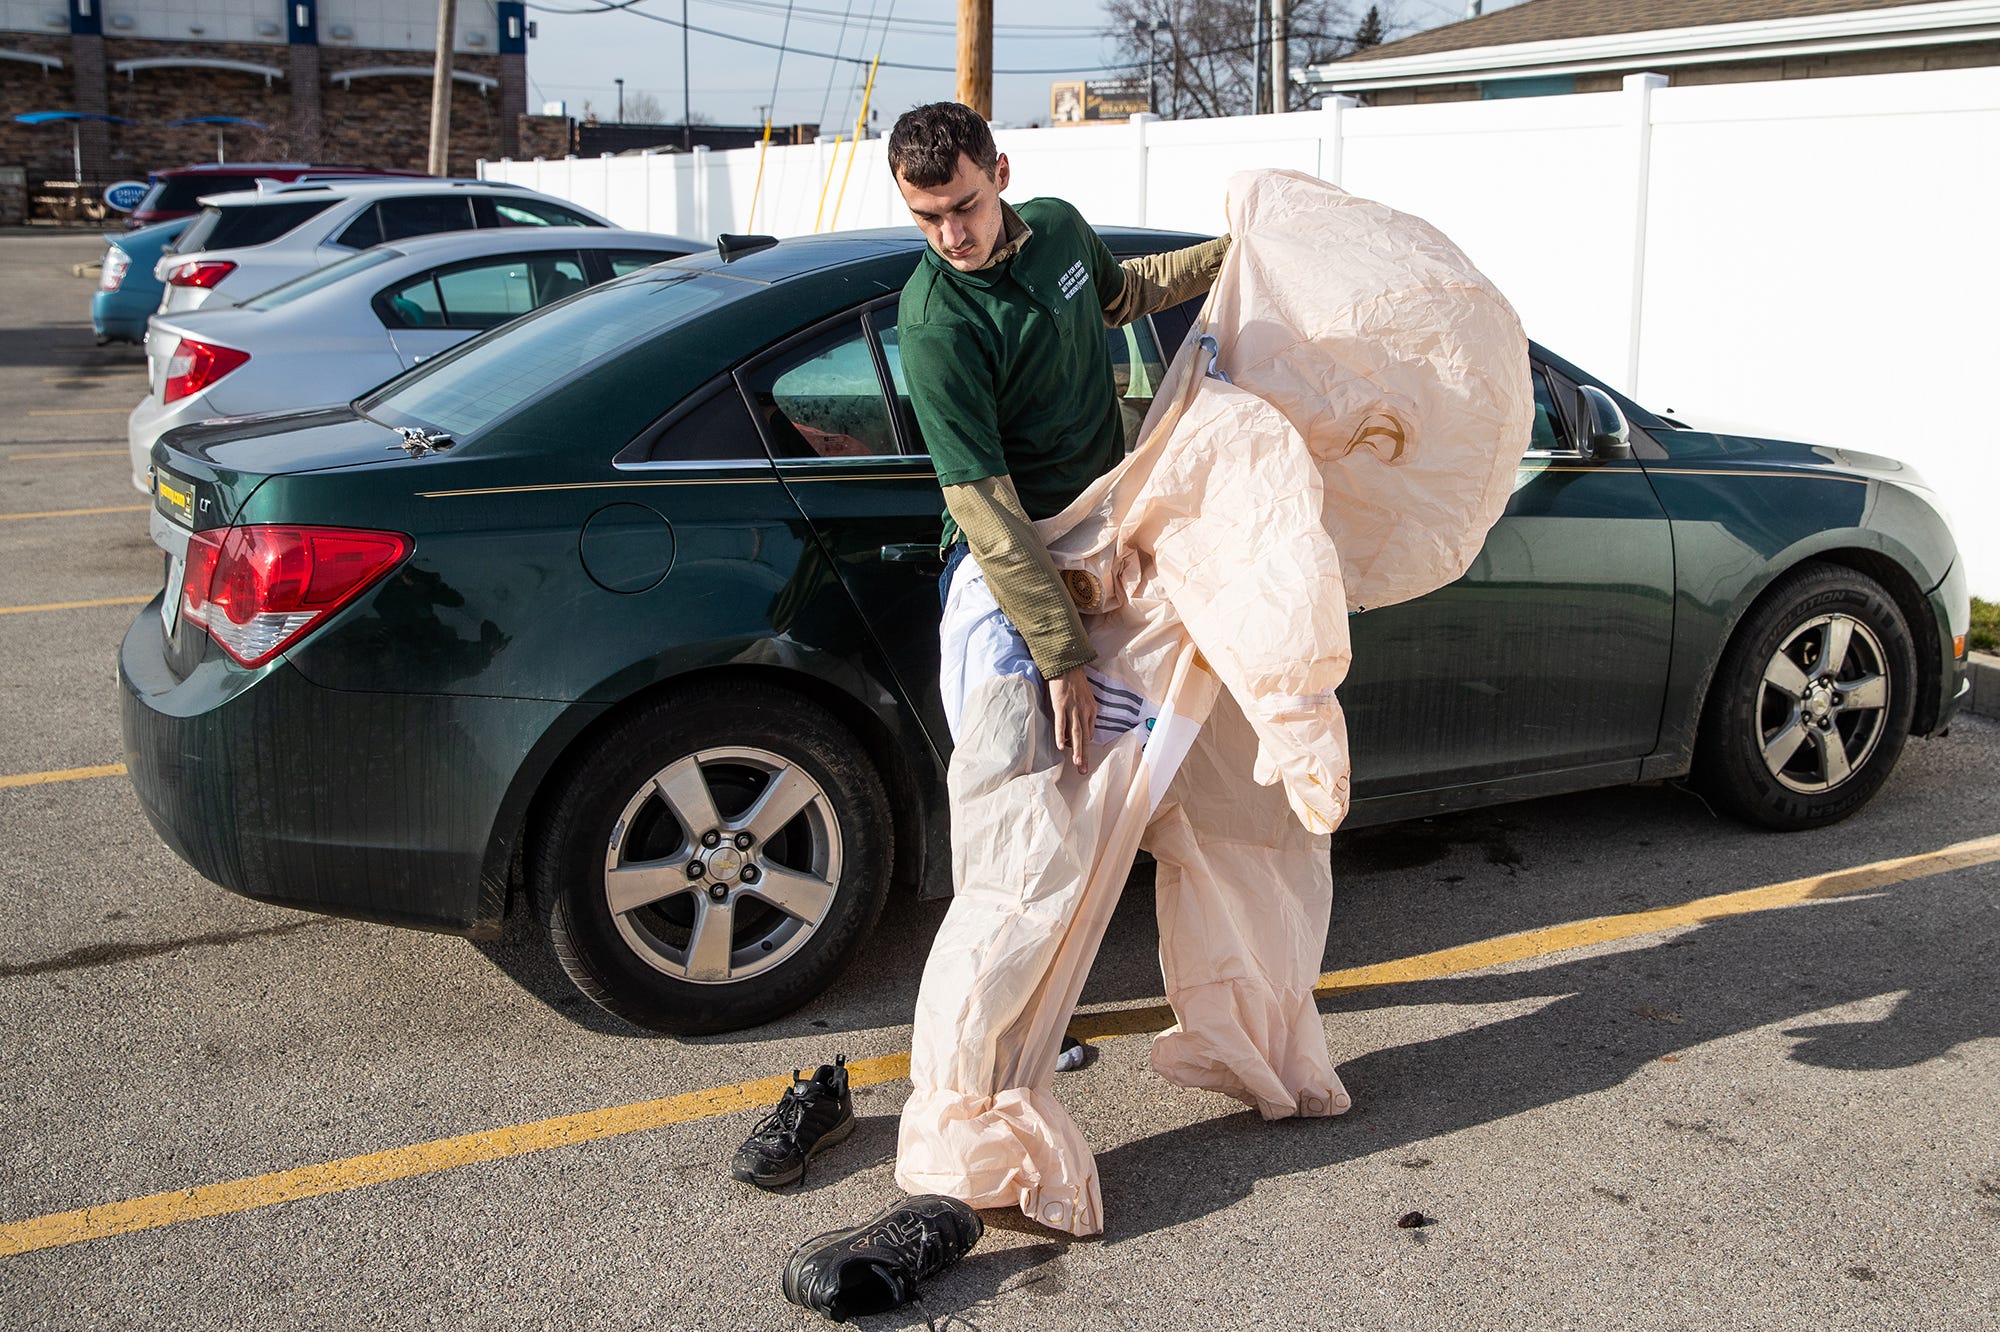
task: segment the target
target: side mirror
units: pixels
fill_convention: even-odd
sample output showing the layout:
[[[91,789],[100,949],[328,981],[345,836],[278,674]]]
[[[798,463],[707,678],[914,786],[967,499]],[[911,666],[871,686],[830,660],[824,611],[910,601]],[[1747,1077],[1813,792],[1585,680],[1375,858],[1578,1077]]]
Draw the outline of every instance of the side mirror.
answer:
[[[1579,450],[1587,461],[1602,461],[1631,458],[1632,454],[1629,438],[1629,425],[1615,401],[1604,391],[1594,386],[1584,385],[1577,390],[1581,417]]]

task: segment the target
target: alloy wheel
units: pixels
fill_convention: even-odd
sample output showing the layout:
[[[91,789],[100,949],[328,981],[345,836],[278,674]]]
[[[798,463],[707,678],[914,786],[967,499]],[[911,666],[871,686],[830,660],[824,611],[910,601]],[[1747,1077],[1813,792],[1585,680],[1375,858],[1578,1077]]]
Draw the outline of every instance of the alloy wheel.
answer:
[[[630,797],[612,830],[603,865],[604,892],[615,928],[638,957],[663,974],[693,983],[724,984],[742,981],[779,966],[807,943],[825,919],[839,889],[842,866],[841,829],[826,791],[802,768],[777,753],[754,747],[710,748],[678,759],[655,773]]]
[[[1835,612],[1805,621],[1782,640],[1763,671],[1755,713],[1758,747],[1766,768],[1781,785],[1802,795],[1830,791],[1844,784],[1867,763],[1883,736],[1892,687],[1883,646],[1868,626],[1855,617]]]

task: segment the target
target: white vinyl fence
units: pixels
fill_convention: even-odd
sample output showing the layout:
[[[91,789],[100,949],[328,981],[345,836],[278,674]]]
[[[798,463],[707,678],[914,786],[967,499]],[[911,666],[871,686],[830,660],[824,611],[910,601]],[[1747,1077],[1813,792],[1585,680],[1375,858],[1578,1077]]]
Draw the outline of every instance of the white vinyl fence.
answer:
[[[1621,92],[1376,108],[1343,105],[1279,116],[998,131],[1014,173],[1009,198],[1060,195],[1097,223],[1220,231],[1226,178],[1248,167],[1294,167],[1427,219],[1448,233],[1512,297],[1534,337],[1650,404],[1700,425],[1893,455],[1918,467],[1946,498],[1976,593],[2000,600],[2000,414],[1989,402],[2000,350],[2000,68],[1668,88],[1659,75],[1632,75]],[[482,173],[570,199],[629,227],[707,238],[719,232],[803,233],[907,223],[876,140],[770,149],[759,172],[758,150],[482,163]]]

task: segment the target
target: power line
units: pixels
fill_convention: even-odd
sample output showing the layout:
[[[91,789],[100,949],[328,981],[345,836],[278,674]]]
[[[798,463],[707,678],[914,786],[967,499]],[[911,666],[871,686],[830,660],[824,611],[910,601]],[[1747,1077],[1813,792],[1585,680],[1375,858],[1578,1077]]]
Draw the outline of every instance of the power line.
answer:
[[[830,102],[831,90],[837,75],[838,63],[830,65],[821,109],[817,123],[823,127],[826,123],[826,113]],[[836,40],[836,52],[844,46],[846,27],[845,17]],[[851,12],[853,0],[847,0],[846,16],[851,16]],[[842,57],[836,56],[830,58],[837,62]]]
[[[802,21],[845,24],[851,16],[851,5],[847,11],[781,5],[777,0],[697,0],[721,8],[778,13],[790,7]],[[1049,37],[1102,35],[1101,27],[1093,25],[1030,24],[998,24],[995,31]],[[597,4],[565,9],[536,3],[530,7],[549,13],[601,13],[632,9],[641,0],[605,0]],[[909,30],[914,34],[920,30],[931,30],[943,35],[956,34],[956,20],[906,18],[887,22],[896,28]]]
[[[813,51],[708,28],[635,8],[642,0],[614,0],[595,9],[574,10],[553,8],[532,0],[525,0],[526,7],[543,13],[574,14],[619,12],[676,28],[750,46],[849,65],[867,66],[877,58],[839,54],[839,49],[844,43],[844,31],[833,52]],[[994,69],[994,75],[1019,76],[1090,73],[1135,69],[1142,61],[1130,59],[1095,64],[1034,68]],[[1245,43],[1184,51],[1184,60],[1256,50],[1259,43]],[[956,65],[931,65],[880,59],[881,68],[936,73],[956,73]],[[1347,40],[1350,34],[1292,30],[1291,37],[1303,39]],[[833,81],[831,70],[821,115],[822,124]]]
[[[781,33],[780,44],[767,111],[767,123],[775,119],[776,100],[785,54],[785,43],[788,37],[793,5],[787,0],[786,8],[785,25]]]
[[[526,0],[526,7],[541,12],[560,14],[588,14],[618,12],[723,40],[770,50],[787,50],[796,55],[864,66],[872,62],[870,57],[839,55],[837,40],[835,53],[795,48],[689,23],[684,26],[679,19],[653,14],[635,7],[641,0],[621,0],[592,9],[562,9]],[[995,69],[995,75],[1032,75],[1095,72],[1132,67],[1132,61],[1019,69]],[[955,73],[956,65],[936,65],[884,60],[880,62],[883,68],[939,73]],[[1222,49],[1238,50],[1248,46]]]
[[[999,25],[1009,40],[1075,40],[1081,37],[1101,35],[1101,30],[1093,26],[1069,25],[1023,25]],[[956,24],[954,20],[905,18],[884,20],[884,30],[922,39],[956,39]],[[774,0],[697,0],[697,2],[725,9],[754,13],[776,13],[783,7]],[[840,21],[842,15],[837,11],[802,8],[796,10],[799,21],[830,26]]]

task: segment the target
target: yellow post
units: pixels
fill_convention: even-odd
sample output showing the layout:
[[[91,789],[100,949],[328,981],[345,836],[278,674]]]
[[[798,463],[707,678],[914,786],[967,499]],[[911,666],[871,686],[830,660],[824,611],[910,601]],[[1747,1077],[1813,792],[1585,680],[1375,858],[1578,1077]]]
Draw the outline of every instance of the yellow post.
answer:
[[[854,157],[858,149],[858,144],[865,133],[866,120],[872,93],[872,87],[880,60],[879,53],[873,62],[866,82],[860,113],[857,119],[856,136],[851,146],[846,168],[843,173],[841,187],[836,197],[836,208],[829,230],[837,229],[837,223],[844,197],[845,187],[852,169]]]
[[[757,205],[765,163],[765,156],[771,136],[772,122],[768,115],[761,140],[757,173],[753,187],[753,196],[746,224],[746,232],[754,233],[754,223]]]
[[[821,221],[823,217],[826,195],[832,183],[834,168],[830,163],[828,176],[823,183],[822,192],[816,214],[814,231],[817,235],[821,228]],[[844,140],[844,136],[837,136],[834,151],[834,164],[838,162],[838,150]]]

